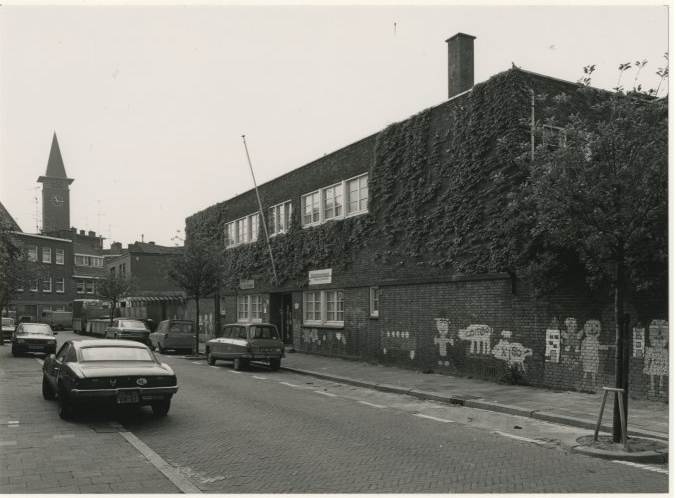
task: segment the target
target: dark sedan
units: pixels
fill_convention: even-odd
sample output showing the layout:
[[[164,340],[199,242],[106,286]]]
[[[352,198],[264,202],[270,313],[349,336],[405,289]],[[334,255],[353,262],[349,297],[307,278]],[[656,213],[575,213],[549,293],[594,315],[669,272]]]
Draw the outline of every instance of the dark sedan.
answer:
[[[49,325],[40,323],[20,323],[17,327],[12,335],[12,355],[17,356],[29,353],[36,353],[45,355],[56,352],[56,334]]]
[[[105,331],[105,338],[126,339],[138,341],[148,345],[150,345],[150,338],[149,340],[150,331],[144,322],[140,320],[125,318],[119,318],[114,320],[111,326],[107,327]]]
[[[160,363],[148,347],[135,341],[96,339],[66,341],[56,355],[51,355],[45,359],[43,366],[42,394],[45,399],[57,398],[59,415],[63,419],[69,419],[77,406],[91,404],[114,406],[140,406],[149,405],[156,416],[163,416],[168,413],[172,397],[178,390],[177,379],[171,367],[166,364]]]

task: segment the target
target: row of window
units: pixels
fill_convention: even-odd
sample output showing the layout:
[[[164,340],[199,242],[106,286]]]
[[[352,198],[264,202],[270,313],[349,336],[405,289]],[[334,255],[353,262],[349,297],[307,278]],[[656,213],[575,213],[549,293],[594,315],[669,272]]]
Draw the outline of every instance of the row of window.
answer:
[[[303,293],[303,324],[309,325],[344,326],[344,295],[343,290],[333,290],[307,291]],[[237,320],[243,322],[261,322],[263,318],[263,295],[237,295]],[[379,287],[370,287],[370,317],[378,317],[379,297]]]
[[[96,256],[76,254],[74,259],[76,266],[103,267],[104,263],[104,258],[100,256]],[[38,246],[34,245],[27,245],[27,257],[29,261],[34,262],[39,261],[38,252]],[[42,257],[42,263],[52,264],[52,247],[41,247]],[[58,265],[65,265],[65,249],[56,248],[54,252],[55,254],[55,263]]]
[[[29,285],[28,291],[37,292],[41,290],[44,293],[50,293],[53,291],[57,293],[65,293],[65,280],[62,276],[54,279],[51,278],[40,281],[36,280],[30,283]],[[94,280],[88,279],[75,279],[76,293],[81,294],[95,294],[95,285]],[[24,291],[23,287],[16,289],[20,292]]]
[[[368,209],[368,174],[358,176],[301,196],[302,222],[303,227],[314,226],[328,221],[366,213]],[[248,243],[255,242],[258,238],[260,214],[256,212],[225,224],[225,246],[229,248]],[[291,223],[292,209],[292,201],[287,201],[268,208],[266,224],[270,237],[288,232]]]

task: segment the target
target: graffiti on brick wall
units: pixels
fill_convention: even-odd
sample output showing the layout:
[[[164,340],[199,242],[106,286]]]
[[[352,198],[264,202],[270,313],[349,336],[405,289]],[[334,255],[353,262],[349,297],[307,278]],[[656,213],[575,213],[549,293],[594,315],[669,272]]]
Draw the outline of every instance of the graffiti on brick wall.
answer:
[[[490,340],[493,330],[489,325],[469,325],[467,328],[458,330],[458,336],[460,340],[470,341],[470,354],[483,354],[487,355],[490,354]]]
[[[438,346],[440,359],[438,360],[438,364],[442,366],[449,366],[450,362],[448,358],[448,346],[454,346],[454,339],[451,335],[449,338],[449,320],[445,318],[436,318],[435,321],[438,335],[434,337],[434,342],[435,346]]]
[[[213,336],[214,330],[214,320],[213,313],[208,313],[199,316],[200,331],[209,336]]]
[[[564,344],[564,348],[566,352],[580,353],[581,341],[583,333],[582,329],[578,330],[577,319],[570,317],[564,320],[565,329],[561,333]]]
[[[546,338],[545,361],[547,362],[558,363],[560,359],[561,343],[561,333],[558,321],[555,317],[546,330]]]
[[[669,358],[668,355],[668,322],[665,320],[652,320],[648,329],[648,336],[649,346],[645,347],[644,366],[643,373],[650,376],[650,394],[654,395],[662,392],[664,377],[668,375]],[[658,377],[658,392],[655,391],[655,378]]]
[[[381,333],[381,345],[383,349],[383,354],[386,355],[394,351],[406,352],[412,361],[414,359],[416,350],[416,338],[407,331],[385,331]]]
[[[303,342],[311,344],[315,343],[319,346],[321,343],[317,329],[313,328],[309,329],[307,328],[302,329],[302,334]]]
[[[645,327],[633,327],[633,356],[636,358],[643,358],[645,354]]]
[[[587,391],[595,392],[597,388],[596,381],[600,363],[599,354],[599,350],[606,350],[615,346],[607,345],[601,345],[599,342],[599,337],[601,333],[601,324],[599,320],[592,319],[586,321],[582,329],[583,337],[580,348],[580,353],[582,365],[582,378],[580,386],[580,391]]]
[[[492,351],[492,355],[499,360],[504,360],[508,366],[515,366],[525,372],[526,370],[524,361],[527,356],[532,356],[533,352],[531,348],[524,347],[521,343],[511,342],[511,331],[502,331],[500,340],[495,346]]]

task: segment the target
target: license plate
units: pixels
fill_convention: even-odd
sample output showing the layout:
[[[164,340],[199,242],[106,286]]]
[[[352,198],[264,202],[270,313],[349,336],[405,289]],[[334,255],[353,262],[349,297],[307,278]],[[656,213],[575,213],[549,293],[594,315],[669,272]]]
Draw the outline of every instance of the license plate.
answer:
[[[132,391],[130,392],[119,392],[117,398],[117,404],[134,403],[139,403],[139,396],[138,392]]]
[[[35,349],[39,350],[44,349],[44,345],[29,345],[29,349]]]
[[[274,348],[260,348],[260,351],[264,353],[270,353],[274,352]]]

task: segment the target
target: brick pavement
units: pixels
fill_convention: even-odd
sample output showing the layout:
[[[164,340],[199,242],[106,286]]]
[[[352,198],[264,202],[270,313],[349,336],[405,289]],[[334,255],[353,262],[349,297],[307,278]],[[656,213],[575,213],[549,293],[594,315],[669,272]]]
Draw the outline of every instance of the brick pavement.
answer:
[[[0,347],[0,493],[168,493],[176,493],[180,490],[138,450],[121,435],[124,428],[107,417],[81,419],[65,422],[58,417],[55,402],[43,400],[41,393],[41,367],[34,357],[12,358],[9,346]]]
[[[287,353],[282,362],[282,368],[293,371],[385,391],[414,395],[420,398],[452,403],[499,412],[520,415],[585,429],[593,429],[597,422],[602,399],[602,392],[593,394],[567,391],[557,391],[526,386],[501,385],[494,382],[436,374],[430,374],[363,362],[299,353]],[[629,399],[629,435],[669,439],[669,406],[665,403]],[[612,425],[612,399],[610,395],[604,412],[603,429],[610,432]]]

